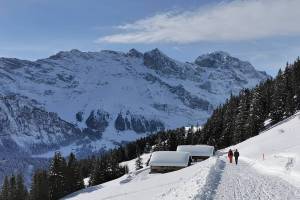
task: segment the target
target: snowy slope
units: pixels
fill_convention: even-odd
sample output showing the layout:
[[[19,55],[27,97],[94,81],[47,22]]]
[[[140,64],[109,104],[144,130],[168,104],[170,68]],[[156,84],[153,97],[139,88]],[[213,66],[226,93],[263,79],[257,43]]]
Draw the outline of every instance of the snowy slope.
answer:
[[[216,161],[216,159],[212,158],[200,164],[197,164],[181,170],[165,174],[149,174],[149,170],[148,168],[135,172],[131,173],[113,181],[108,182],[104,184],[88,188],[73,194],[64,199],[92,200],[101,199],[120,199],[124,200],[141,199],[149,200],[152,199],[162,199],[166,200],[183,199],[189,199],[199,193],[199,189],[205,185],[206,178]]]
[[[293,184],[300,186],[300,132],[299,134],[300,126],[300,112],[291,117],[279,123],[272,127],[268,130],[255,137],[249,139],[231,148],[238,148],[241,154],[241,158],[250,163],[257,169],[265,173],[268,173],[276,175],[288,181]],[[264,153],[264,159],[262,158]]]
[[[134,172],[135,170],[135,159],[131,160],[120,163],[120,165],[124,166],[127,165],[129,172]],[[144,167],[147,166],[145,165],[148,160],[150,159],[151,153],[145,153],[147,154],[143,154],[140,156]]]
[[[223,162],[221,169],[219,174],[215,174],[213,177],[219,177],[219,179],[216,183],[214,178],[210,185],[203,190],[209,190],[208,194],[203,193],[202,192],[199,199],[230,200],[242,200],[240,199],[251,200],[296,200],[300,199],[300,188],[295,186],[280,178],[276,176],[273,176],[267,173],[263,173],[260,171],[253,168],[252,164],[241,159],[238,165],[236,165],[228,162],[226,158],[221,158],[219,162]]]
[[[127,166],[131,166],[131,172],[127,175],[107,183],[79,191],[65,198],[66,199],[82,200],[105,199],[120,199],[124,200],[131,199],[178,199],[182,200],[189,199],[207,199],[238,200],[242,199],[263,200],[295,200],[300,199],[299,169],[300,141],[299,135],[300,125],[300,112],[272,127],[268,130],[258,135],[230,148],[238,148],[241,155],[240,161],[238,165],[228,163],[226,155],[227,149],[220,151],[226,154],[219,157],[213,157],[207,160],[181,170],[165,174],[149,174],[149,169],[147,168],[137,171],[132,170],[134,164],[134,160],[126,162]],[[150,156],[148,154],[142,156],[146,159]],[[265,160],[262,159],[262,153],[265,153]]]

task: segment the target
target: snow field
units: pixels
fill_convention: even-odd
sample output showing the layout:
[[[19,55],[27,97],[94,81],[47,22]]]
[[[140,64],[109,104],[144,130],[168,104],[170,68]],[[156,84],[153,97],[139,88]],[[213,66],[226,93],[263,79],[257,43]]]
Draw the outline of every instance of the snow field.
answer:
[[[230,164],[227,159],[222,158],[221,161],[225,163],[222,175],[215,195],[211,196],[211,198],[199,198],[202,199],[229,200],[293,200],[300,199],[300,189],[292,185],[278,177],[267,174],[262,173],[254,168],[252,166],[250,163],[244,161],[240,161],[238,165]]]
[[[120,165],[125,166],[123,165],[127,165],[128,167],[129,172],[134,172],[135,170],[135,160],[137,159],[132,159],[134,160],[131,160],[120,163]],[[148,154],[143,154],[140,156],[142,160],[143,164],[144,168],[145,166],[145,165],[148,159],[150,159],[151,153],[146,153]]]
[[[263,173],[267,173],[272,175],[276,175],[284,179],[294,185],[300,187],[300,111],[291,117],[272,127],[268,130],[255,137],[249,139],[230,148],[234,149],[236,148],[240,151],[241,159],[251,164],[255,168]]]
[[[149,168],[145,168],[141,170],[127,174],[118,179],[96,186],[85,189],[66,197],[65,199],[81,200],[120,199],[125,200],[140,199],[150,200],[157,199],[171,200],[178,199],[184,200],[193,198],[198,195],[200,189],[205,185],[207,176],[210,172],[212,167],[214,167],[217,159],[214,157],[205,161],[180,170],[164,174],[149,174]]]

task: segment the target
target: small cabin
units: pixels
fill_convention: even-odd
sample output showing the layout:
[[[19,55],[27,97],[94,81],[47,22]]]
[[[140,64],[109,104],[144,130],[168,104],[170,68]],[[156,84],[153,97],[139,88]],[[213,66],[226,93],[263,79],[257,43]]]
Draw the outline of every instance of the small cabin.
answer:
[[[194,133],[202,129],[202,126],[187,126],[189,127],[184,127],[185,129],[185,133],[188,133],[190,130],[193,134]]]
[[[150,167],[150,173],[164,173],[178,170],[186,167],[190,165],[190,154],[187,152],[167,151],[156,151],[158,152],[153,152],[149,163]]]
[[[177,152],[186,152],[190,153],[191,158],[193,162],[201,161],[206,159],[214,155],[214,148],[213,146],[205,145],[180,145],[178,146],[177,147]]]

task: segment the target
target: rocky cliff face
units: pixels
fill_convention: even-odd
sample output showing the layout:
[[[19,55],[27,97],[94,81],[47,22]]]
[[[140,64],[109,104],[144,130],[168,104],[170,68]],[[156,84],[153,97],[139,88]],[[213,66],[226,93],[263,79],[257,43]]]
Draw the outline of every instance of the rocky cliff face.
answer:
[[[242,88],[255,86],[259,82],[268,78],[265,73],[257,71],[249,62],[241,61],[224,52],[216,52],[198,57],[194,63],[183,63],[170,58],[157,49],[144,53],[133,49],[126,53],[112,51],[90,52],[83,52],[76,50],[61,52],[48,58],[35,61],[35,62],[10,58],[0,58],[0,148],[11,155],[23,155],[44,158],[50,157],[56,149],[66,154],[73,151],[82,156],[105,149],[112,148],[121,143],[130,141],[156,131],[188,125],[203,123],[211,113],[214,107],[225,101],[230,94],[237,94]]]
[[[68,143],[68,141],[82,138],[83,132],[78,128],[72,124],[63,120],[55,113],[45,111],[43,107],[35,101],[19,95],[10,95],[8,96],[0,96],[0,146],[7,151],[13,151],[19,149],[22,154],[27,154],[47,152],[47,149],[57,148]]]
[[[138,115],[131,115],[131,114],[128,110],[124,116],[122,113],[119,113],[115,121],[115,129],[119,131],[132,130],[136,132],[136,133],[140,133],[151,132],[151,133],[156,132],[162,130],[164,130],[164,125],[160,120],[150,119],[150,120],[145,118],[144,116]]]

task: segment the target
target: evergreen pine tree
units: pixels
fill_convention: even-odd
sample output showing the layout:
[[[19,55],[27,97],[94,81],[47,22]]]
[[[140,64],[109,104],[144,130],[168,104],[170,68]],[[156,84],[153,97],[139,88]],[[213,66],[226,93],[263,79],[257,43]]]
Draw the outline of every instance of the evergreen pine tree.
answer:
[[[56,200],[66,195],[67,194],[66,179],[65,173],[66,171],[66,164],[65,160],[61,155],[59,152],[56,152],[52,161],[49,172],[49,199],[52,200]]]
[[[13,175],[10,177],[9,184],[9,200],[16,200],[17,198],[17,188],[16,179],[15,175]]]
[[[15,200],[23,200],[28,198],[28,192],[26,186],[24,184],[24,180],[22,175],[20,174],[18,174],[16,178],[16,195]]]
[[[31,186],[30,197],[31,200],[48,200],[49,198],[49,188],[48,175],[46,170],[39,170],[34,173],[34,174]]]
[[[248,122],[247,122],[249,126],[248,127],[248,137],[252,137],[258,134],[260,130],[262,130],[263,127],[265,125],[263,124],[266,116],[266,108],[264,107],[264,103],[263,94],[261,88],[262,87],[258,87],[251,93],[253,93],[250,105],[249,115]]]
[[[168,150],[172,151],[176,151],[177,145],[178,145],[176,140],[176,136],[175,133],[171,132],[170,131],[168,142],[168,146],[169,144]]]
[[[151,149],[151,147],[149,143],[150,142],[147,142],[145,148],[144,149],[144,153],[150,153]]]
[[[220,106],[214,111],[214,112],[211,123],[211,135],[207,143],[216,147],[217,148],[219,148],[220,142],[219,140],[222,134],[223,128],[223,111]]]
[[[234,144],[238,143],[245,140],[247,137],[247,133],[249,130],[249,124],[247,124],[249,114],[250,106],[250,93],[248,89],[244,89],[246,90],[242,90],[240,94],[240,99],[238,109],[238,113],[235,121],[235,125],[233,141]]]
[[[187,145],[188,145],[192,144],[193,136],[193,126],[190,128],[189,128],[186,134],[184,143]],[[174,151],[176,150],[175,148]]]
[[[84,188],[83,178],[81,176],[79,166],[75,156],[72,152],[69,156],[69,157],[66,170],[66,179],[67,193],[71,193],[73,192],[81,189]]]
[[[129,170],[128,165],[124,165],[124,173],[127,174],[129,173]]]
[[[3,200],[9,200],[10,196],[10,188],[9,181],[7,176],[5,176],[1,191],[0,197],[1,197],[0,199]]]
[[[223,121],[224,119],[223,125],[223,129],[222,134],[219,138],[220,144],[219,146],[222,148],[229,146],[232,144],[234,128],[235,128],[235,122],[237,113],[238,103],[238,98],[234,96],[230,96],[232,97],[226,103],[224,106],[224,111]]]
[[[137,156],[135,163],[135,167],[137,171],[138,170],[143,168],[143,164],[142,159],[138,153]]]
[[[160,136],[158,136],[155,141],[155,145],[153,149],[153,151],[163,151],[163,147],[164,149],[162,142],[162,140]]]
[[[294,97],[295,101],[295,110],[300,110],[300,62],[299,57],[296,62],[295,61],[293,71],[294,79],[294,83],[293,81],[294,86],[292,87],[294,87],[295,95]]]
[[[100,184],[106,181],[106,164],[103,162],[106,162],[102,159],[97,159],[94,164],[94,166],[91,175],[90,179],[89,184],[90,185],[92,186]]]
[[[285,89],[284,77],[281,70],[279,70],[278,74],[274,83],[274,89],[272,97],[271,116],[273,124],[278,122],[282,120],[284,118],[285,112],[285,97],[286,97],[284,89]]]
[[[295,94],[294,87],[294,76],[292,67],[288,66],[286,67],[284,74],[284,91],[286,96],[285,101],[285,114],[286,116],[290,116],[290,115],[294,114],[296,106],[295,97],[294,99]]]
[[[116,175],[119,173],[118,168],[118,164],[115,159],[111,152],[110,151],[110,155],[105,157],[106,162],[107,164],[106,169],[107,173],[106,174],[106,178],[104,179],[109,180],[115,179],[113,178],[119,175]]]

